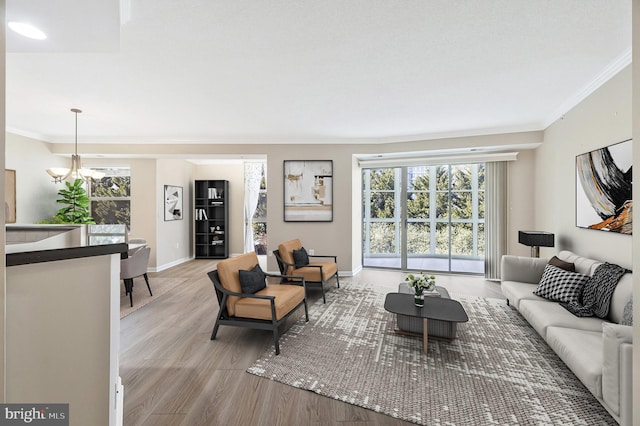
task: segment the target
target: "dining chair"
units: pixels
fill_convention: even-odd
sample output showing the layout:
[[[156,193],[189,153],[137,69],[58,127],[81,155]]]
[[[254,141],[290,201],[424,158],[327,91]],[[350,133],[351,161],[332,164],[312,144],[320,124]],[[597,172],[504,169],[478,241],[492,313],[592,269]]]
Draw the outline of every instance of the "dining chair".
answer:
[[[150,295],[153,296],[148,279],[147,272],[149,257],[151,249],[148,247],[144,247],[135,251],[128,257],[124,259],[121,259],[121,267],[120,278],[124,281],[125,291],[129,296],[130,298],[131,307],[133,307],[133,298],[132,294],[133,290],[133,281],[135,277],[143,276],[146,282]]]

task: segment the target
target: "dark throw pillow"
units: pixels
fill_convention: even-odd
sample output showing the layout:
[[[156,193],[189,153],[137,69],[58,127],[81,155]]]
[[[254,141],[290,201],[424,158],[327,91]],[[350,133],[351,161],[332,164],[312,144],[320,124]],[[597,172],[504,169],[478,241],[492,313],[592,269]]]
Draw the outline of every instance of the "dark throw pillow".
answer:
[[[633,326],[633,303],[631,298],[626,305],[624,309],[622,318],[620,322],[621,325]]]
[[[239,270],[239,279],[242,291],[244,293],[252,294],[266,287],[266,277],[260,266],[256,265],[251,271],[243,270]]]
[[[537,288],[533,293],[539,296],[551,300],[569,303],[579,301],[585,283],[589,280],[589,276],[573,272],[567,271],[552,265],[546,264],[543,275]]]
[[[572,272],[576,272],[574,263],[567,262],[560,259],[556,256],[554,256],[549,260],[548,264],[555,266],[564,270]]]
[[[296,269],[305,266],[309,264],[309,259],[308,254],[305,248],[303,247],[302,246],[300,250],[293,250],[293,256]]]

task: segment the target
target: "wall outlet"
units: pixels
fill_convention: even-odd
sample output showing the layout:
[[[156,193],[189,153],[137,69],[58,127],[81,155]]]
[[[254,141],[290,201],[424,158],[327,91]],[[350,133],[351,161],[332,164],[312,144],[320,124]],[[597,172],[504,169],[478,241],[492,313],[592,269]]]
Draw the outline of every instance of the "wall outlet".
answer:
[[[308,251],[309,255],[314,255],[315,252],[314,249],[309,249]]]
[[[178,243],[180,242],[176,243],[176,248],[179,249],[180,247],[180,243]]]

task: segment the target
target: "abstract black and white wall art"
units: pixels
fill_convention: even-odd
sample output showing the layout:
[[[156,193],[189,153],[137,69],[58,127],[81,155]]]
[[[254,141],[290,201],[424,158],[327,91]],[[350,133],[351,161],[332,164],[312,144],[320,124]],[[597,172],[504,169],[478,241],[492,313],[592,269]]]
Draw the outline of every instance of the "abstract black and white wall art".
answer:
[[[576,225],[580,227],[632,235],[632,140],[628,140],[576,156]]]
[[[183,188],[179,186],[165,185],[164,188],[164,221],[183,220]]]
[[[329,222],[333,220],[333,162],[329,160],[316,160],[300,161],[284,160],[284,221]]]

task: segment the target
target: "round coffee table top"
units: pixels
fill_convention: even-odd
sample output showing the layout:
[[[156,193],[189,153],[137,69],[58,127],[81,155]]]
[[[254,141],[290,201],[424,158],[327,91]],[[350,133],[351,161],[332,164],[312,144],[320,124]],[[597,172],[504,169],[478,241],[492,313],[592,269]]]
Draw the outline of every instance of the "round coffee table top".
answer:
[[[468,322],[468,317],[463,307],[458,301],[443,297],[424,297],[424,307],[419,307],[414,304],[414,295],[403,293],[389,293],[386,297],[384,307],[387,311],[397,314],[421,318],[431,319],[454,322]]]

